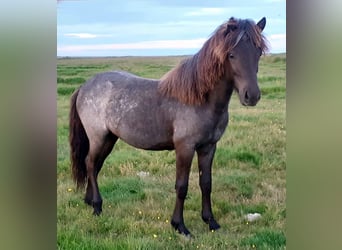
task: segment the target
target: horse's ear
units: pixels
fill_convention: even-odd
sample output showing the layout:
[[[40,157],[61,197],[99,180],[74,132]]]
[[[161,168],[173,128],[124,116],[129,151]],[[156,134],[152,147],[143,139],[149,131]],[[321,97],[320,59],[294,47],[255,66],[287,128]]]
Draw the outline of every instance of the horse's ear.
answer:
[[[226,24],[225,28],[224,33],[225,36],[232,31],[236,30],[237,28],[237,19],[236,19],[233,17],[231,17]]]
[[[264,16],[257,24],[257,25],[260,29],[262,32],[265,27],[266,23],[266,19]]]
[[[230,24],[228,23],[227,25],[226,32],[224,33],[228,34],[228,33],[237,29],[237,27],[235,23],[234,24]]]

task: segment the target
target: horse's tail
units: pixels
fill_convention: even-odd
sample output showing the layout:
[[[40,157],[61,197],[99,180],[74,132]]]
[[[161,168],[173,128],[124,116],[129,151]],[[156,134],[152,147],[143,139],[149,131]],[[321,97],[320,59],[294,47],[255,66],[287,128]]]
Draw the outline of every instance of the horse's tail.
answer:
[[[89,150],[89,140],[87,136],[86,132],[83,126],[76,108],[76,102],[78,95],[79,89],[74,92],[71,98],[71,103],[69,121],[69,138],[70,146],[71,166],[73,178],[78,188],[84,187],[85,183],[87,179],[87,172],[85,160]]]

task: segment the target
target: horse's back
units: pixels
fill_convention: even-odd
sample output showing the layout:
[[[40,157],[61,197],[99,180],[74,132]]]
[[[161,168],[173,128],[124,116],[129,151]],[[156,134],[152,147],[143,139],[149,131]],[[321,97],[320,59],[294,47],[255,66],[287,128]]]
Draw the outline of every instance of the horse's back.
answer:
[[[97,74],[86,82],[81,88],[86,89],[91,89],[98,86],[103,86],[104,84],[108,84],[112,86],[113,87],[118,87],[122,88],[129,85],[136,84],[140,85],[143,84],[150,83],[148,84],[155,83],[155,85],[158,81],[154,79],[151,79],[140,77],[131,73],[124,71],[107,71],[109,72],[105,72],[99,73]]]
[[[114,99],[120,99],[120,98],[137,95],[137,99],[139,96],[137,92],[147,94],[156,95],[158,82],[157,80],[150,79],[139,77],[133,74],[123,71],[111,71],[97,74],[80,87],[79,96],[79,103],[89,103],[93,102],[98,105],[103,106],[107,101],[107,103]]]

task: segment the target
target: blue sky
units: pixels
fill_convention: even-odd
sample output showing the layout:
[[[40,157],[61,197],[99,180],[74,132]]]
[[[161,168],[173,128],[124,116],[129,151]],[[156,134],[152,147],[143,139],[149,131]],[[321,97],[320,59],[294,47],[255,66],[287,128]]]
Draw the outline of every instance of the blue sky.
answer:
[[[150,0],[74,0],[72,1],[58,1],[57,8],[57,56],[144,56],[167,55],[188,55],[196,53],[216,28],[231,17],[252,19],[256,22],[265,16],[268,22],[264,31],[270,45],[270,53],[279,53],[286,52],[286,0],[241,0],[237,1],[211,0],[176,0],[170,1]]]

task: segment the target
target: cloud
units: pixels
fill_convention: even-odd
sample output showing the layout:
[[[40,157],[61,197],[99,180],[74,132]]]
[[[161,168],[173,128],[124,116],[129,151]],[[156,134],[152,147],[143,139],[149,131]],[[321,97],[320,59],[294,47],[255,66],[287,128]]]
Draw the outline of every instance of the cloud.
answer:
[[[187,12],[183,15],[186,16],[205,16],[216,15],[224,13],[226,11],[222,8],[201,8],[194,11]]]
[[[83,33],[67,33],[65,34],[64,35],[64,36],[77,38],[84,39],[89,39],[101,37],[109,37],[112,35],[99,34]]]
[[[267,39],[270,45],[270,51],[273,53],[286,52],[286,34],[275,34],[267,36]]]
[[[68,52],[80,52],[91,51],[98,50],[96,51],[107,50],[117,50],[132,49],[136,50],[151,49],[188,49],[201,48],[206,40],[205,38],[198,38],[200,39],[180,40],[169,40],[151,41],[147,41],[132,43],[127,43],[105,44],[81,45],[59,46],[57,49],[58,54]]]
[[[267,3],[286,3],[286,0],[263,0]]]
[[[167,50],[173,50],[196,49],[200,49],[203,45],[207,38],[197,38],[199,39],[175,40],[165,40],[147,41],[127,43],[109,43],[99,44],[77,45],[66,45],[57,47],[57,54],[60,55],[75,54],[84,55],[88,53],[93,52],[99,53],[109,51],[106,53],[110,54],[109,50],[110,51],[131,50],[139,51],[148,50],[156,50],[160,49]],[[275,34],[267,36],[267,39],[270,45],[270,53],[281,53],[286,52],[286,34]]]

